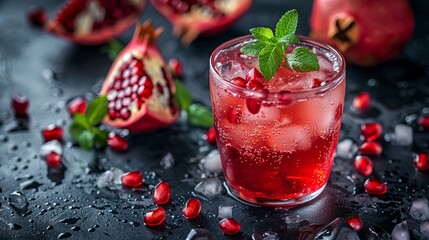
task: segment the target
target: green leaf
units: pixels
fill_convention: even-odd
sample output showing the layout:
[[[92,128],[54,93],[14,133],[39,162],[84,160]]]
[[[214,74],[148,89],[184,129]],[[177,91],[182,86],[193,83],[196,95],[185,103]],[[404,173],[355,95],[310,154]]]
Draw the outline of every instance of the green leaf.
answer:
[[[86,116],[79,113],[75,113],[73,117],[73,122],[81,126],[86,129],[90,128],[91,125],[90,124],[88,121],[87,117]]]
[[[191,104],[192,100],[192,96],[191,92],[180,82],[181,81],[175,80],[176,90],[175,96],[175,100],[179,107],[179,108],[184,110],[188,109]]]
[[[84,127],[75,122],[72,122],[68,129],[69,134],[72,140],[76,142],[79,136],[85,129]]]
[[[319,68],[318,60],[315,54],[310,51],[309,49],[302,47],[296,47],[288,58],[288,63],[291,69],[295,71],[304,72],[314,71],[318,71],[320,67]]]
[[[292,9],[294,10],[287,11],[280,19],[277,23],[276,25],[275,32],[275,36],[280,38],[286,35],[287,34],[295,34],[298,22],[298,13],[296,9]]]
[[[254,28],[250,29],[251,34],[257,39],[265,42],[274,37],[274,35],[271,29],[270,28],[262,27],[256,27],[258,28]]]
[[[208,127],[213,126],[214,122],[212,114],[208,108],[200,104],[193,104],[188,108],[187,113],[188,122],[195,126]]]
[[[288,34],[287,34],[282,37],[278,40],[278,42],[283,44],[284,43],[288,44],[289,46],[289,44],[298,43],[300,42],[299,38],[294,34],[292,33]]]
[[[264,77],[266,82],[267,82],[272,78],[279,68],[281,64],[282,60],[284,56],[284,53],[282,49],[279,45],[276,45],[272,46],[268,46],[263,49],[262,50],[258,55],[259,59],[259,65],[261,72],[262,73]]]
[[[93,148],[94,144],[94,140],[95,134],[91,132],[92,131],[87,129],[87,130],[82,131],[79,135],[77,139],[78,142],[81,147],[89,151],[90,150]]]
[[[91,128],[91,132],[94,133],[95,137],[94,139],[97,146],[103,148],[101,147],[105,147],[107,145],[107,141],[109,133],[107,130],[101,130],[97,128]]]
[[[247,44],[240,49],[243,54],[250,56],[257,56],[259,53],[266,45],[264,42],[257,40],[248,44]]]
[[[100,96],[96,98],[89,104],[89,105],[85,113],[87,119],[90,125],[96,125],[100,123],[106,115],[108,111],[108,104],[107,97],[105,96]]]
[[[124,45],[117,40],[112,40],[103,48],[103,52],[107,53],[108,56],[111,61],[115,60],[115,59],[123,49],[124,47]]]

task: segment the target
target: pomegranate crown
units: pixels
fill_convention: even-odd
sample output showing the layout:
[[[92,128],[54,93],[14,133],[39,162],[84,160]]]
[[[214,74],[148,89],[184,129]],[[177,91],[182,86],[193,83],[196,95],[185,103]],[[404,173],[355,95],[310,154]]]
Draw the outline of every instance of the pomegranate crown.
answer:
[[[134,38],[143,41],[149,41],[150,43],[154,43],[156,42],[159,35],[164,31],[163,27],[154,28],[153,24],[151,20],[148,20],[143,23],[138,22],[136,28],[136,30],[134,34]]]

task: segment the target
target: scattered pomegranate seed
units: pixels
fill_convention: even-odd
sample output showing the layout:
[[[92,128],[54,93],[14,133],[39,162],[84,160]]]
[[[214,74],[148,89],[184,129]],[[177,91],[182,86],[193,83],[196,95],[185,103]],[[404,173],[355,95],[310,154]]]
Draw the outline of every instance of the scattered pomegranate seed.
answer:
[[[149,212],[146,213],[144,217],[144,222],[147,226],[152,227],[162,225],[160,224],[164,223],[166,215],[165,210],[161,207],[159,206]]]
[[[153,199],[154,203],[159,204],[165,204],[168,202],[169,202],[171,194],[170,186],[167,182],[163,181],[161,181],[155,186],[153,194]]]
[[[374,141],[378,139],[381,135],[383,131],[383,128],[381,124],[376,122],[374,123],[366,123],[361,126],[361,133],[364,137],[366,141]]]
[[[428,153],[421,152],[417,154],[416,154],[414,158],[414,164],[415,168],[419,171],[425,171],[429,170],[429,158]]]
[[[206,138],[207,142],[211,144],[215,144],[216,142],[216,132],[214,127],[210,127],[208,131],[206,133]]]
[[[173,58],[169,60],[168,64],[171,72],[172,72],[173,76],[179,77],[183,75],[183,66],[180,60],[176,59],[177,58]]]
[[[360,217],[358,216],[353,216],[347,219],[347,222],[354,230],[358,231],[362,229],[363,225],[363,223]]]
[[[52,124],[43,129],[42,131],[42,135],[44,139],[45,143],[46,142],[54,140],[58,140],[60,141],[62,139],[64,132],[63,128]]]
[[[62,163],[61,155],[54,151],[51,152],[45,156],[45,159],[48,166],[54,168],[60,167]]]
[[[225,234],[228,235],[233,235],[237,234],[240,230],[241,226],[241,224],[233,218],[223,218],[219,223],[220,230]]]
[[[240,121],[241,115],[241,111],[235,107],[231,106],[230,106],[227,112],[227,118],[230,123],[235,124],[239,123]]]
[[[360,147],[359,151],[360,151],[361,154],[368,155],[373,155],[377,156],[381,154],[383,150],[382,146],[377,142],[364,142]]]
[[[251,98],[247,98],[246,101],[246,105],[249,112],[253,114],[257,114],[260,110],[261,108],[261,104],[257,99]]]
[[[371,175],[373,171],[374,167],[373,165],[373,161],[369,158],[365,156],[358,156],[355,158],[354,165],[354,166],[357,172],[362,175],[367,176]]]
[[[371,97],[369,93],[367,92],[360,92],[353,100],[353,105],[355,109],[363,111],[363,110],[367,110],[370,107],[371,103]]]
[[[87,106],[87,100],[81,97],[78,97],[69,102],[68,107],[68,111],[70,115],[71,116],[72,116],[76,113],[84,114],[86,110]]]
[[[27,113],[29,106],[29,100],[25,96],[21,96],[21,95],[16,94],[12,96],[12,107],[16,115],[23,116],[27,115]]]
[[[27,17],[29,22],[34,25],[37,26],[44,26],[48,19],[48,15],[46,11],[41,7],[37,6],[30,6],[27,12]]]
[[[374,178],[369,178],[371,179],[367,179],[364,184],[365,192],[366,192],[371,195],[382,195],[386,193],[388,189],[386,183],[381,181],[381,180]]]
[[[186,203],[182,211],[185,218],[190,219],[194,219],[198,217],[200,213],[201,209],[201,201],[195,198],[190,198]]]
[[[231,83],[241,87],[246,87],[246,80],[240,77],[236,77],[232,79],[231,82]]]
[[[128,148],[128,143],[124,138],[117,134],[113,132],[109,134],[109,137],[107,141],[108,146],[113,150],[119,152],[123,152],[127,150]]]
[[[133,171],[131,172],[130,172],[123,174],[121,178],[122,183],[125,187],[136,188],[134,187],[139,187],[143,182],[143,176],[142,172],[138,171]]]
[[[246,75],[246,81],[256,80],[262,83],[264,82],[264,78],[261,72],[258,70],[254,68],[252,68]]]
[[[418,120],[418,124],[425,130],[429,130],[429,116],[421,116]]]
[[[258,90],[263,88],[264,87],[262,83],[260,81],[256,80],[251,80],[246,84],[246,88],[252,90]]]

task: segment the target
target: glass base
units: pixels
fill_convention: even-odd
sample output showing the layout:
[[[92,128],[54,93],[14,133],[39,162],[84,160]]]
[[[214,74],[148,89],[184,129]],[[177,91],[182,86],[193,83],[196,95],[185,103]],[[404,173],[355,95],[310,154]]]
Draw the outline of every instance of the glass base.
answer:
[[[256,199],[258,200],[246,198],[241,197],[239,193],[235,189],[231,187],[225,182],[224,181],[224,186],[226,189],[229,195],[239,202],[256,207],[266,206],[271,207],[290,207],[303,204],[308,202],[312,200],[318,196],[325,188],[327,184],[323,185],[321,188],[316,191],[312,193],[298,198],[283,200],[275,200],[275,201],[267,199]]]

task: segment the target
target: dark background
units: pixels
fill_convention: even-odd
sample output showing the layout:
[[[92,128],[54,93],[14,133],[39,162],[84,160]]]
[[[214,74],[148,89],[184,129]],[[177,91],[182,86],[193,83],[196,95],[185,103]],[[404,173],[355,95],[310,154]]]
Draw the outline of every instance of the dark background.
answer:
[[[101,47],[78,46],[57,38],[29,25],[24,16],[31,1],[0,1],[0,239],[20,238],[52,239],[65,232],[71,233],[73,239],[185,239],[190,229],[198,227],[208,229],[219,239],[250,239],[254,231],[276,231],[282,239],[297,239],[310,236],[337,217],[360,216],[364,222],[364,229],[358,233],[365,240],[369,228],[379,227],[390,233],[395,225],[403,220],[408,220],[412,238],[421,238],[418,222],[410,218],[408,213],[411,200],[428,195],[429,174],[415,171],[412,164],[414,151],[428,151],[429,134],[417,128],[415,118],[429,112],[429,6],[425,0],[411,0],[416,17],[416,28],[413,38],[398,59],[374,68],[347,66],[347,92],[341,139],[350,138],[357,144],[361,143],[359,132],[360,122],[377,121],[383,124],[386,133],[392,132],[397,123],[408,123],[413,127],[415,138],[412,146],[404,147],[396,146],[387,139],[381,140],[385,150],[380,157],[375,157],[375,175],[388,182],[389,192],[383,197],[369,197],[363,190],[364,179],[354,171],[352,159],[337,159],[327,188],[317,199],[302,207],[289,209],[256,208],[241,204],[230,198],[226,193],[210,201],[202,200],[203,208],[201,216],[190,222],[181,217],[181,208],[202,176],[197,160],[214,147],[206,143],[203,137],[206,130],[189,126],[182,120],[170,127],[156,132],[128,136],[130,147],[126,153],[120,154],[107,150],[96,153],[84,151],[68,143],[69,139],[65,137],[64,171],[51,172],[37,154],[42,141],[40,129],[52,123],[67,125],[70,120],[64,106],[71,97],[84,95],[90,98],[97,92],[111,64]],[[247,34],[249,28],[256,26],[273,27],[278,18],[287,10],[296,8],[300,14],[299,34],[308,35],[311,1],[260,0],[255,2],[251,10],[227,32],[216,37],[199,39],[188,47],[184,47],[170,33],[171,27],[151,6],[147,6],[140,20],[153,19],[156,26],[164,26],[166,30],[159,39],[159,46],[167,59],[174,57],[182,60],[185,67],[185,84],[193,93],[196,101],[209,105],[208,70],[209,55],[220,43],[237,36]],[[101,191],[94,186],[95,179],[104,171],[114,166],[127,171],[138,169],[145,172],[145,186],[139,191],[122,190],[115,192]],[[172,187],[172,202],[165,207],[168,216],[164,226],[152,229],[143,225],[143,215],[151,206],[150,189],[160,178],[169,181]],[[218,229],[217,213],[219,205],[234,205],[233,215],[242,225],[242,232],[234,237],[225,237]],[[10,98],[13,92],[20,92],[31,100],[29,128],[24,130],[10,111]],[[21,216],[8,204],[7,198],[12,191],[19,190],[25,181],[34,181],[22,191],[29,199],[29,214]],[[373,107],[368,114],[360,115],[350,109],[351,100],[361,90],[369,91],[374,97]],[[175,166],[167,171],[160,166],[160,158],[171,152],[175,160]],[[60,1],[47,0],[37,2],[53,13]],[[131,30],[119,37],[120,42],[127,43],[133,34]],[[299,226],[311,226],[307,236],[297,230]],[[10,223],[20,225],[20,229],[10,230]],[[50,71],[56,77],[48,77]],[[77,226],[79,231],[71,230]]]

